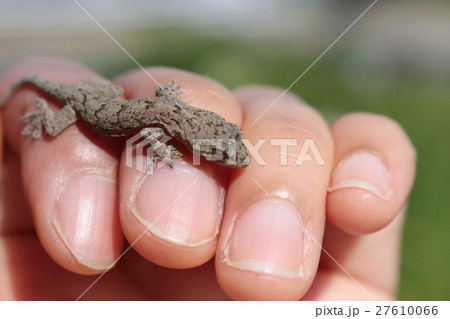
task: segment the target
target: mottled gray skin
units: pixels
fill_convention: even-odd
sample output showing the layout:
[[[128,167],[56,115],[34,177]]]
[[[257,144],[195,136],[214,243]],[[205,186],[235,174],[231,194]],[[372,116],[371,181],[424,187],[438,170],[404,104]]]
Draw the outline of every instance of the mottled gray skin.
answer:
[[[13,85],[0,100],[0,107],[19,86],[26,84],[31,84],[64,103],[63,109],[56,114],[50,109],[44,99],[37,99],[39,110],[25,115],[22,120],[32,122],[26,126],[22,133],[24,135],[32,134],[35,139],[40,137],[43,125],[47,135],[55,136],[77,120],[77,115],[85,122],[90,129],[100,134],[112,136],[121,136],[140,132],[153,149],[154,162],[161,159],[172,168],[173,164],[170,158],[176,158],[182,155],[170,145],[163,144],[158,141],[162,136],[167,135],[175,138],[192,151],[197,152],[205,159],[233,167],[247,167],[251,160],[247,149],[243,143],[241,129],[235,124],[228,122],[218,114],[191,106],[178,98],[182,93],[179,87],[172,81],[168,87],[159,87],[155,97],[141,98],[126,101],[114,99],[123,94],[122,88],[111,83],[96,83],[64,85],[37,75],[30,75]]]

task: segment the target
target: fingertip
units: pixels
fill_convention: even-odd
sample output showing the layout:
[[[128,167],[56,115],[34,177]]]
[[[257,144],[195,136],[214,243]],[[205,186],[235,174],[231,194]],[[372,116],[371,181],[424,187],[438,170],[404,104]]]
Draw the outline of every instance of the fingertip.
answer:
[[[300,215],[294,207],[281,201],[276,203],[264,200],[251,206],[246,210],[233,218],[225,220],[222,230],[219,250],[216,255],[216,271],[219,284],[230,297],[237,300],[297,300],[305,293],[312,281],[314,272],[313,265],[318,255],[317,251],[309,252],[309,247],[305,247],[308,235],[303,232],[303,223]]]
[[[25,109],[35,105],[37,96],[43,92],[28,86],[17,91],[7,103],[12,106],[7,108],[3,114],[5,121],[5,132],[8,142],[20,155],[21,171],[25,195],[30,206],[36,230],[42,244],[51,257],[59,264],[70,271],[82,274],[100,273],[109,267],[120,254],[123,244],[123,236],[120,229],[118,212],[116,179],[119,150],[115,142],[105,143],[104,139],[86,129],[82,124],[69,126],[55,137],[42,136],[36,140],[21,135],[23,124],[20,119]],[[49,58],[34,58],[23,61],[10,70],[1,81],[2,89],[28,74],[39,74],[63,84],[82,83],[90,79],[101,79],[101,77],[81,64],[61,59]],[[47,97],[50,106],[58,113],[57,101]]]
[[[81,274],[93,274],[100,273],[109,268],[120,254],[123,246],[123,235],[120,227],[118,210],[116,176],[117,159],[90,143],[91,142],[79,133],[71,138],[61,136],[50,142],[40,142],[40,147],[34,145],[28,150],[24,150],[21,155],[22,177],[26,197],[30,205],[35,227],[42,244],[51,257],[59,264],[70,271]]]
[[[279,300],[297,300],[306,293],[310,285],[309,279],[303,278],[298,278],[294,284],[291,279],[276,277],[270,275],[257,273],[230,268],[223,264],[216,262],[216,269],[217,279],[220,286],[228,296],[235,300],[249,301],[262,300],[272,301]]]
[[[182,269],[196,267],[208,261],[214,256],[223,209],[224,187],[221,183],[221,178],[211,168],[199,168],[184,162],[180,159],[176,160],[172,169],[164,167],[154,169],[152,173],[142,172],[136,165],[140,159],[132,161],[135,164],[127,165],[123,160],[120,171],[121,189],[121,207],[120,212],[121,224],[125,235],[134,250],[148,260],[163,267]]]
[[[147,154],[142,154],[121,162],[120,176],[121,184],[121,204],[120,215],[124,234],[135,250],[145,258],[161,266],[180,269],[198,266],[213,258],[217,244],[217,237],[222,217],[225,188],[229,171],[224,167],[209,162],[202,166],[192,165],[192,154],[189,150],[183,149],[187,152],[183,158],[174,160],[173,169],[155,167],[151,172],[146,172]],[[181,87],[182,95],[178,98],[193,106],[218,113],[231,122],[240,124],[242,117],[241,109],[234,97],[225,87],[209,78],[178,69],[162,67],[151,67],[144,70],[135,70],[115,79],[115,83],[123,87],[127,98],[137,98],[154,96],[159,84],[166,86],[173,81]],[[144,144],[136,140],[136,146]]]
[[[340,118],[332,125],[331,130],[335,141],[336,159],[327,197],[327,219],[336,226],[345,231],[352,234],[362,234],[374,232],[383,228],[393,220],[405,202],[413,184],[415,169],[415,151],[407,135],[398,123],[384,116],[365,113],[353,113]]]
[[[118,214],[117,185],[115,181],[96,174],[88,174],[73,178],[60,194],[53,218],[53,225],[59,238],[64,244],[71,256],[80,264],[95,272],[101,272],[112,266],[122,250],[123,242]]]
[[[226,204],[226,210],[219,241],[219,248],[216,254],[216,270],[219,283],[226,293],[234,299],[243,300],[298,300],[307,291],[313,280],[316,273],[321,251],[320,244],[322,240],[325,215],[325,205],[326,191],[330,175],[333,155],[333,144],[329,129],[322,117],[312,108],[295,96],[273,87],[252,86],[238,89],[235,93],[244,112],[243,133],[255,147],[252,153],[254,158],[248,167],[231,175]],[[308,153],[309,158],[303,157],[303,152]]]

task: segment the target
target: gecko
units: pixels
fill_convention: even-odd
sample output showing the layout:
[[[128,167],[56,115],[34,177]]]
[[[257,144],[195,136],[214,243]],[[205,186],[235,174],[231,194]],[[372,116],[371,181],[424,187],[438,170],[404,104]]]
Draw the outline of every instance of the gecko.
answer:
[[[116,99],[123,94],[123,88],[110,82],[91,82],[83,84],[65,85],[38,75],[28,75],[11,86],[0,99],[0,108],[14,92],[23,85],[30,84],[60,101],[63,105],[62,109],[55,114],[49,107],[46,100],[41,98],[36,99],[38,110],[24,115],[21,120],[28,122],[21,134],[25,136],[31,133],[33,138],[37,139],[42,135],[42,127],[47,135],[55,136],[80,118],[90,129],[99,134],[110,136],[122,136],[139,133],[153,150],[152,166],[160,159],[172,169],[174,165],[171,158],[178,158],[182,156],[175,146],[160,142],[161,138],[165,136],[173,137],[187,147],[190,151],[195,152],[207,160],[217,162],[226,166],[240,168],[248,166],[252,160],[242,138],[242,132],[239,126],[226,120],[216,113],[198,108],[190,105],[179,98],[182,94],[181,86],[172,81],[166,86],[159,86],[154,97],[147,97],[128,100],[122,100]]]

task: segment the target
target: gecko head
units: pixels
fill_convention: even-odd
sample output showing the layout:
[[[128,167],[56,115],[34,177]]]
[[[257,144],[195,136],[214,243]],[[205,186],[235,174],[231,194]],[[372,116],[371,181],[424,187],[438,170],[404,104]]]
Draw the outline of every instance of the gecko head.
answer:
[[[245,145],[242,141],[243,140],[239,140],[236,145],[237,150],[236,151],[236,158],[235,162],[233,162],[235,164],[234,167],[242,168],[246,167],[250,164],[251,160],[251,157],[246,146]],[[224,164],[230,166],[231,166],[232,162],[230,161],[227,163]]]
[[[207,139],[202,143],[200,145],[200,155],[209,161],[213,161],[231,167],[241,168],[246,167],[250,164],[251,158],[247,148],[243,142],[241,129],[235,124],[226,122],[227,126],[225,130],[226,134],[216,134],[217,137],[213,139]]]

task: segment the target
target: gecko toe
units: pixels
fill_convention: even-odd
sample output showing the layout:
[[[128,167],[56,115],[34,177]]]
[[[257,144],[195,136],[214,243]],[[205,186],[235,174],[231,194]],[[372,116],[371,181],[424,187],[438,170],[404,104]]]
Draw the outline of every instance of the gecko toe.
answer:
[[[33,139],[37,139],[41,136],[42,130],[40,123],[41,122],[36,123],[34,120],[33,122],[27,125],[21,132],[22,136],[26,136],[32,133],[32,135]]]
[[[26,114],[25,115],[21,117],[21,120],[25,122],[30,122],[31,120],[31,123],[27,124],[21,133],[24,136],[28,136],[31,132],[32,134],[33,139],[39,139],[42,133],[42,112],[41,110],[39,111],[33,112]]]
[[[40,112],[41,111],[38,111],[34,112],[28,113],[21,117],[21,120],[25,122],[29,122],[30,120],[35,118],[39,116]]]
[[[42,131],[40,129],[35,129],[33,132],[32,137],[34,140],[35,138],[35,140],[40,138]]]
[[[180,152],[176,150],[172,150],[170,156],[173,158],[181,158],[183,154]]]
[[[163,161],[168,167],[172,169],[174,168],[174,164],[169,158],[165,158],[164,160],[163,158]]]
[[[32,132],[33,128],[31,127],[29,126],[31,125],[27,125],[22,131],[22,133],[21,131],[22,136],[26,136],[30,134]]]

